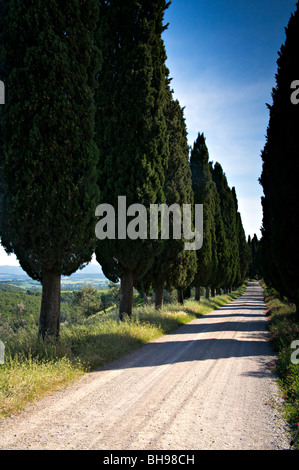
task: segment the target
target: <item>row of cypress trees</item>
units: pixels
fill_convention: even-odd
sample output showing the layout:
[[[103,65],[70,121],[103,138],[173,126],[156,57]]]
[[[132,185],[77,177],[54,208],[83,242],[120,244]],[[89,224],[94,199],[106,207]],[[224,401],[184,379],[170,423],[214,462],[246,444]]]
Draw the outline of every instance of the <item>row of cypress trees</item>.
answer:
[[[104,0],[3,0],[0,4],[0,77],[6,85],[6,104],[1,109],[0,162],[0,229],[1,241],[7,253],[15,253],[23,269],[33,278],[42,282],[42,299],[39,332],[41,336],[59,336],[60,302],[60,275],[69,275],[89,262],[94,252],[106,276],[113,281],[121,280],[120,317],[132,311],[133,287],[145,289],[151,286],[155,289],[157,308],[163,305],[163,287],[181,292],[189,285],[229,288],[240,283],[244,277],[246,260],[245,238],[234,189],[230,190],[221,166],[209,163],[203,135],[199,135],[191,154],[190,162],[184,113],[178,101],[173,98],[162,37],[164,14],[169,5],[165,0]],[[184,250],[184,240],[171,240],[113,239],[97,240],[95,236],[95,209],[101,202],[117,207],[119,195],[126,196],[127,206],[138,203],[148,208],[152,204],[204,204],[204,241],[202,249],[197,252]],[[116,212],[116,227],[123,222],[123,213]]]
[[[286,297],[297,306],[297,316],[299,309],[299,284],[298,267],[299,259],[297,218],[299,193],[298,181],[299,165],[299,142],[298,135],[299,113],[299,102],[298,98],[299,76],[298,48],[299,38],[299,2],[296,11],[292,14],[286,29],[286,39],[278,54],[276,81],[276,86],[272,92],[273,104],[268,106],[270,114],[265,146],[262,152],[263,167],[260,182],[263,188],[264,195],[262,199],[263,213],[263,221],[261,245],[260,249],[262,273],[267,284],[272,285],[281,295]]]
[[[254,278],[259,279],[262,277],[261,258],[261,241],[255,233],[252,239],[250,235],[248,237],[248,246],[250,258],[248,270],[248,277],[250,278]]]
[[[241,216],[238,210],[238,203],[235,188],[230,188],[225,174],[220,164],[209,162],[209,155],[205,140],[204,134],[199,133],[191,152],[190,164],[192,173],[192,182],[195,203],[204,203],[204,239],[202,248],[197,253],[197,268],[193,283],[196,290],[195,298],[199,300],[201,286],[212,289],[212,294],[220,289],[229,290],[241,284],[246,277],[250,256],[245,234],[242,223]]]

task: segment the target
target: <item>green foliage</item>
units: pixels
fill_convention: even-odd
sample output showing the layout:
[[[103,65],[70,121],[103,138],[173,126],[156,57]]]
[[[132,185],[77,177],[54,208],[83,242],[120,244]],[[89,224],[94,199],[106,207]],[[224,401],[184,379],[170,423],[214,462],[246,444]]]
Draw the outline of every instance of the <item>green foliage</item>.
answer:
[[[42,270],[69,275],[90,259],[94,249],[94,213],[98,196],[95,171],[97,159],[97,150],[93,140],[94,128],[94,90],[96,85],[95,76],[98,69],[97,60],[97,50],[94,44],[93,35],[97,18],[97,4],[96,0],[35,2],[28,4],[20,0],[5,1],[5,9],[1,16],[1,76],[9,91],[5,105],[1,110],[1,124],[2,142],[0,155],[3,180],[3,197],[0,218],[1,240],[7,252],[16,254],[23,269],[34,279],[42,280]]]
[[[157,0],[149,2],[113,0],[109,2],[100,1],[100,17],[98,33],[98,42],[103,58],[96,99],[97,106],[96,125],[96,141],[100,152],[99,167],[99,179],[106,182],[101,188],[101,201],[117,208],[119,196],[127,196],[127,206],[137,203],[142,204],[149,209],[150,204],[164,202],[164,185],[169,153],[164,107],[166,84],[165,50],[161,35],[164,30],[163,23],[164,10],[168,7],[164,0]],[[152,264],[155,255],[160,249],[159,243],[152,240],[120,240],[117,236],[115,240],[99,240],[96,252],[96,256],[107,278],[114,282],[129,272],[134,279],[142,277]],[[119,221],[116,209],[116,228]]]
[[[165,111],[169,140],[169,149],[170,153],[168,167],[166,171],[165,186],[164,190],[167,206],[170,207],[176,203],[180,208],[182,214],[183,204],[190,204],[193,210],[193,193],[192,188],[191,173],[188,160],[189,154],[187,139],[187,134],[184,113],[178,101],[173,99],[172,92],[168,89],[168,99]],[[196,252],[185,250],[184,238],[174,240],[173,233],[173,214],[170,212],[169,221],[169,239],[163,242],[163,251],[156,256],[153,265],[150,269],[137,285],[140,290],[144,289],[148,291],[152,285],[153,289],[162,288],[165,284],[168,290],[177,289],[184,289],[192,282],[196,269]],[[181,218],[181,230],[183,235],[183,226]]]
[[[93,315],[100,311],[102,306],[101,303],[101,298],[98,290],[92,286],[85,286],[80,290],[74,293],[74,297],[73,302],[74,305],[79,307],[81,314],[86,317]]]
[[[111,282],[110,282],[108,286],[109,288],[109,295],[115,303],[118,303],[120,299],[120,287],[118,284]]]
[[[250,258],[250,251],[247,243],[244,229],[242,223],[241,215],[238,209],[238,202],[235,187],[233,187],[232,190],[235,205],[236,223],[236,234],[237,242],[238,256],[239,264],[237,274],[233,283],[234,287],[235,286],[241,285],[245,279],[248,270]]]
[[[98,18],[97,0],[74,1],[70,0],[25,2],[21,0],[9,0],[1,3],[0,28],[0,75],[9,91],[5,105],[1,109],[1,132],[0,155],[1,176],[0,213],[0,231],[1,241],[7,253],[14,253],[29,276],[43,283],[43,300],[41,304],[40,329],[42,336],[59,334],[60,296],[60,275],[71,275],[81,266],[90,261],[95,247],[95,220],[94,213],[99,197],[96,169],[98,157],[97,147],[94,141],[94,128],[95,116],[94,95],[99,64],[99,52],[94,42],[94,35]]]
[[[240,271],[239,243],[238,236],[237,213],[236,202],[233,191],[230,188],[227,181],[226,176],[220,164],[217,161],[212,169],[212,177],[216,185],[220,200],[220,206],[223,223],[226,236],[228,252],[228,262],[226,268],[226,281],[224,285],[229,288],[239,284],[241,280]]]
[[[216,185],[213,191],[213,196],[215,203],[215,217],[214,221],[215,227],[216,249],[217,263],[217,269],[213,271],[213,275],[212,286],[218,288],[227,288],[228,283],[229,269],[228,270],[229,262],[229,251],[228,242],[221,211],[220,198]]]
[[[261,264],[261,257],[260,253],[261,249],[261,241],[259,240],[258,239],[256,234],[254,234],[253,239],[249,235],[248,239],[249,259],[248,276],[251,278],[257,278],[261,277],[262,273]]]
[[[170,94],[168,103],[165,112],[168,132],[170,157],[166,175],[165,189],[166,203],[169,207],[173,204],[178,204],[182,210],[184,204],[190,204],[193,211],[194,199],[192,184],[192,177],[189,162],[189,149],[187,139],[187,130],[184,115],[184,111],[181,107],[178,101],[173,99],[172,94]],[[171,291],[174,288],[181,290],[185,289],[193,280],[196,270],[196,255],[195,251],[189,251],[185,249],[185,238],[174,239],[171,232],[170,239],[166,241],[163,252],[159,257],[154,276],[158,280],[160,273],[164,276],[164,282],[160,281],[160,285],[166,284],[167,289]],[[189,228],[194,229],[194,225]],[[182,231],[183,236],[183,227],[181,227]]]
[[[21,326],[30,325],[38,323],[39,314],[41,303],[41,294],[37,295],[25,292],[21,289],[6,285],[0,284],[0,319],[8,321],[11,328],[16,329]]]
[[[199,295],[198,290],[200,286],[216,288],[231,288],[242,284],[247,272],[249,261],[249,252],[241,217],[238,211],[238,203],[235,188],[230,189],[225,175],[220,164],[209,162],[209,155],[204,135],[199,133],[191,152],[190,165],[192,173],[192,183],[195,203],[204,205],[204,233],[203,246],[197,253],[197,271],[193,283],[197,288],[197,298]]]
[[[41,304],[41,292],[21,289],[7,284],[0,284],[0,340],[8,331],[16,333],[19,329],[35,327],[39,322],[39,316]],[[78,319],[82,317],[81,312],[73,306],[73,292],[65,292],[61,291],[61,322]]]
[[[277,374],[279,381],[283,402],[283,411],[286,417],[295,430],[297,429],[297,423],[299,423],[299,364],[292,364],[291,357],[294,351],[291,347],[293,341],[298,340],[299,336],[299,324],[295,314],[296,310],[295,305],[281,300],[276,297],[277,292],[268,286],[263,285],[265,294],[265,299],[267,310],[269,333],[269,340],[277,355],[272,364],[273,371]],[[296,444],[299,449],[298,440]]]
[[[84,369],[79,364],[72,363],[68,358],[64,357],[54,360],[41,360],[37,358],[30,358],[26,360],[22,357],[17,356],[13,358],[6,354],[6,365],[1,367],[0,374],[0,417],[4,417],[22,411],[27,404],[42,397],[46,394],[65,386],[79,377],[84,373]]]
[[[194,204],[203,204],[204,208],[204,218],[203,222],[204,230],[203,244],[201,249],[197,251],[197,271],[193,283],[196,287],[203,286],[209,286],[213,281],[213,275],[217,270],[217,251],[215,225],[216,221],[215,194],[215,183],[213,182],[209,164],[209,155],[205,140],[204,134],[199,133],[191,152],[190,165],[192,176],[192,186],[194,194]]]
[[[272,92],[273,104],[268,106],[270,113],[265,146],[262,153],[263,168],[260,180],[264,194],[262,199],[263,213],[263,222],[261,246],[263,276],[267,283],[271,283],[281,294],[286,296],[299,307],[298,267],[299,263],[298,236],[296,228],[298,209],[299,188],[298,183],[299,163],[298,159],[299,147],[298,133],[299,107],[291,102],[291,85],[299,76],[298,48],[299,34],[299,10],[298,5],[295,12],[291,17],[286,32],[286,40],[278,53],[276,81],[276,86]]]

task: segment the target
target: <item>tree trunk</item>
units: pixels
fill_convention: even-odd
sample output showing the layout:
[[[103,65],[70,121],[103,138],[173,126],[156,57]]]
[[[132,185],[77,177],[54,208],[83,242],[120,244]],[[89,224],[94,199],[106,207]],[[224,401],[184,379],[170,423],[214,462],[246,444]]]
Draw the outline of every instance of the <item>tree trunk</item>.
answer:
[[[183,305],[184,303],[184,298],[183,291],[182,289],[178,289],[177,292],[177,297],[178,303]]]
[[[47,337],[59,337],[60,321],[60,312],[61,290],[61,278],[60,274],[43,271],[42,274],[42,296],[40,316],[39,335],[44,339]]]
[[[161,286],[156,286],[155,289],[155,307],[157,310],[161,310],[163,307],[163,296],[164,290],[163,285]]]
[[[206,287],[206,294],[205,295],[206,299],[209,299],[209,287]]]
[[[195,289],[195,299],[196,301],[200,301],[200,288],[201,290],[200,286],[197,286]]]
[[[215,297],[215,288],[213,287],[211,287],[211,296],[214,297]]]
[[[123,320],[123,316],[125,313],[130,317],[132,316],[133,294],[133,289],[134,277],[132,272],[131,271],[127,271],[122,275],[121,279],[120,298],[119,316],[121,320]]]
[[[191,288],[189,285],[184,291],[184,298],[186,299],[190,299],[191,295]]]

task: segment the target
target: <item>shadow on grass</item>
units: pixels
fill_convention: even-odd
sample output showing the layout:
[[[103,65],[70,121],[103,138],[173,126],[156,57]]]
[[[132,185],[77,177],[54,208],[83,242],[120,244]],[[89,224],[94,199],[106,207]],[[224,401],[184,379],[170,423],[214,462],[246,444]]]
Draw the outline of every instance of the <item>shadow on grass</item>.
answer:
[[[84,338],[76,340],[71,346],[71,350],[74,357],[82,363],[87,370],[92,370],[100,367],[110,362],[112,362],[138,349],[147,344],[147,341],[131,336],[133,335],[118,333],[105,333],[97,335],[89,334],[84,336]]]

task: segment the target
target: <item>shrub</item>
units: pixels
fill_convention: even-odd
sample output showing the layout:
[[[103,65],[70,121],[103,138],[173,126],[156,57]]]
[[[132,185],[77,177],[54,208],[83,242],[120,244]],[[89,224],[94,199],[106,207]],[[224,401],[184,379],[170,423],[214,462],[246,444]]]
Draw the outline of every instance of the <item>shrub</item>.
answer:
[[[267,309],[266,313],[269,319],[268,323],[269,329],[269,340],[274,350],[277,354],[277,358],[273,363],[273,370],[277,375],[284,404],[283,408],[286,418],[293,427],[297,430],[297,423],[299,423],[299,365],[291,363],[291,357],[293,350],[291,347],[292,342],[299,339],[299,324],[296,318],[294,305],[288,303],[271,296],[267,298]],[[299,448],[298,438],[295,443],[295,447]]]

